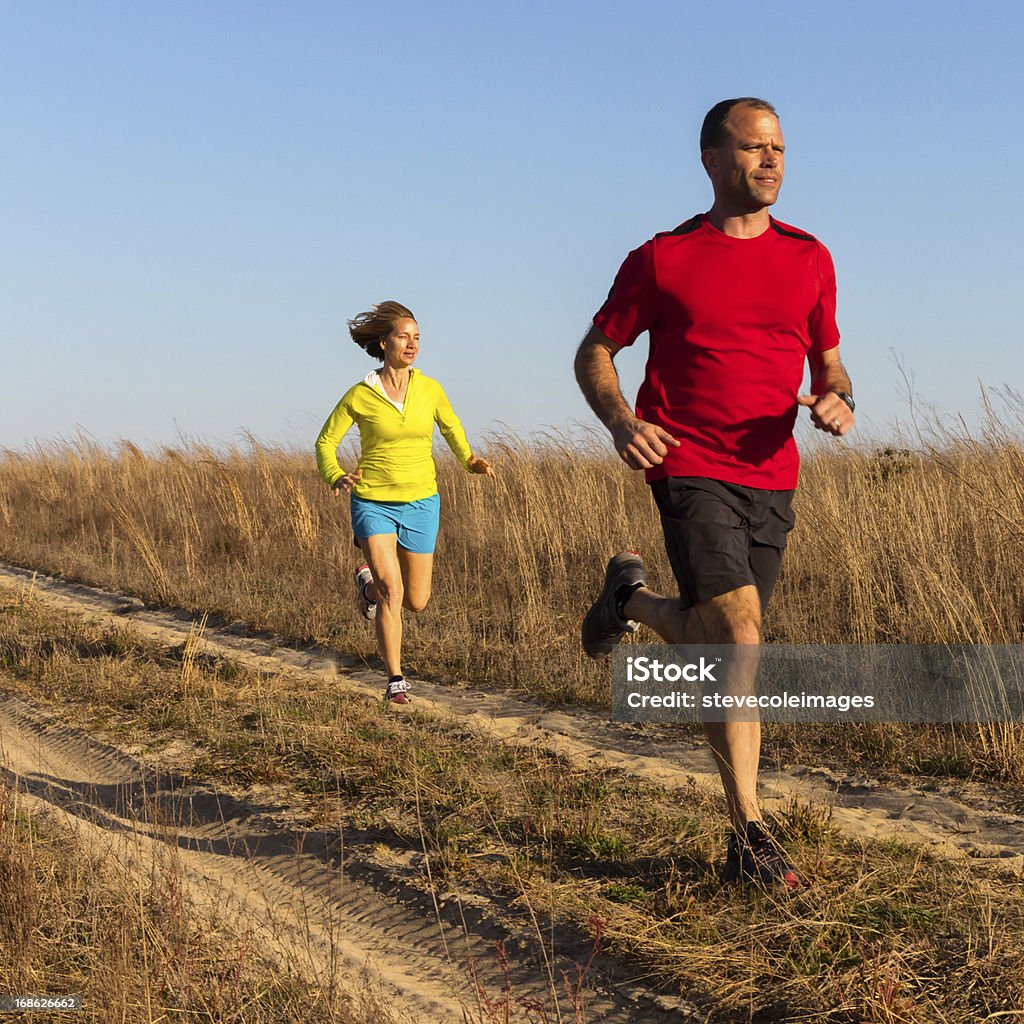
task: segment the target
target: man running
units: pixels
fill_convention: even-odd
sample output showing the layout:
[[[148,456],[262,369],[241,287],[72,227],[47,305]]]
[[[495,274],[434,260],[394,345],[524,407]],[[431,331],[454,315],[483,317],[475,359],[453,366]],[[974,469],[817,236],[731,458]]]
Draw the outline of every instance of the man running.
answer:
[[[661,516],[666,548],[682,599],[666,598],[650,590],[640,556],[624,551],[609,561],[603,590],[583,621],[583,647],[592,658],[607,654],[623,634],[645,623],[669,643],[760,644],[762,615],[774,587],[794,518],[791,505],[800,463],[792,431],[799,406],[807,406],[816,428],[841,438],[855,424],[851,384],[839,357],[834,267],[827,249],[814,237],[769,216],[783,181],[784,141],[775,109],[764,100],[747,97],[721,101],[707,113],[700,136],[701,160],[715,192],[713,206],[629,253],[575,358],[576,377],[589,404],[610,432],[619,455],[630,468],[644,470]],[[705,722],[705,731],[719,768],[732,824],[724,878],[799,887],[804,882],[764,827],[756,792],[760,744],[760,722]],[[634,416],[622,396],[613,359],[644,332],[649,332],[650,352]],[[811,369],[811,394],[798,395],[806,359]],[[752,689],[757,658],[748,667]]]

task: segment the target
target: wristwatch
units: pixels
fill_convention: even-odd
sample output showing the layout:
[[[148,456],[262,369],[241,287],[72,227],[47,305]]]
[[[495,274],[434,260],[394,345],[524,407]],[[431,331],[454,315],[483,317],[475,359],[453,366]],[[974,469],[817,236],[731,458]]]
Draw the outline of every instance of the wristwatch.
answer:
[[[852,395],[844,391],[835,391],[834,393],[847,405],[851,412],[855,412],[856,405]]]

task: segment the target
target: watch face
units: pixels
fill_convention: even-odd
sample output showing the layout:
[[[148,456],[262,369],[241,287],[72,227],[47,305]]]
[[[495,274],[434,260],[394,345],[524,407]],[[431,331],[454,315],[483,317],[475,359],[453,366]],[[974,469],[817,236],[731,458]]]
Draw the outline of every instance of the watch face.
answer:
[[[849,393],[842,391],[837,391],[836,393],[838,397],[842,399],[845,403],[850,408],[851,412],[855,412],[855,403],[853,397]]]

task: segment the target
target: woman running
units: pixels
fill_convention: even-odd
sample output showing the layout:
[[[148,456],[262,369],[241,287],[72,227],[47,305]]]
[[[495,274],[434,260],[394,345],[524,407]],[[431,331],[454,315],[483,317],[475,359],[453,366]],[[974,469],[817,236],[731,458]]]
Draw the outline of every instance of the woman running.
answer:
[[[358,605],[364,617],[375,622],[377,642],[388,676],[384,700],[399,704],[409,704],[409,687],[401,668],[402,608],[420,613],[429,601],[440,504],[431,450],[433,429],[436,422],[449,447],[469,472],[496,478],[489,462],[473,455],[463,429],[439,383],[412,367],[421,346],[417,324],[411,311],[395,301],[385,301],[347,322],[352,340],[383,364],[347,391],[324,424],[316,443],[318,470],[335,494],[350,493],[353,533],[366,561],[355,570]],[[337,463],[337,447],[354,422],[360,430],[361,452],[357,468],[348,472]]]

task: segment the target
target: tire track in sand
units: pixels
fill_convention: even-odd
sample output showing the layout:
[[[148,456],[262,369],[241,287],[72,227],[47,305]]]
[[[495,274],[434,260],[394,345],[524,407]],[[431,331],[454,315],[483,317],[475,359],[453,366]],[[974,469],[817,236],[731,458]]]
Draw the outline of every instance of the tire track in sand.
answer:
[[[283,967],[294,966],[330,990],[332,981],[348,978],[355,989],[363,972],[383,987],[399,1019],[432,1022],[476,1020],[477,994],[467,966],[472,956],[485,991],[494,999],[501,995],[506,980],[493,962],[493,942],[503,941],[509,954],[511,992],[544,998],[549,974],[536,963],[536,948],[503,923],[494,908],[461,901],[452,893],[435,905],[429,893],[373,855],[381,835],[287,830],[268,823],[266,809],[178,775],[156,773],[123,751],[64,724],[18,698],[0,695],[0,780],[69,823],[88,844],[144,875],[169,858],[199,905],[213,910],[240,932],[255,929],[262,953]],[[665,1024],[690,1018],[685,1003],[646,992],[641,986],[609,982],[608,975],[616,966],[603,958],[595,964],[594,981],[584,992],[590,1018],[621,1024],[632,1021]],[[557,957],[550,966],[559,989],[563,971],[571,979],[589,951],[568,934],[556,934]]]

